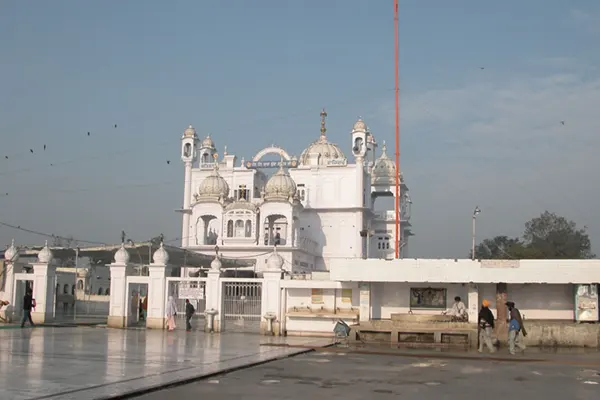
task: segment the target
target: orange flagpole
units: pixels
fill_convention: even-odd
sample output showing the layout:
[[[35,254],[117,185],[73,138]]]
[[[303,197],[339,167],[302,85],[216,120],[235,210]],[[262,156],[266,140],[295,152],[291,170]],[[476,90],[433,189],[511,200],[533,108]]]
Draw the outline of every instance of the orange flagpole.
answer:
[[[399,162],[400,154],[400,142],[399,119],[399,33],[398,0],[394,0],[394,23],[395,45],[395,162],[396,166],[395,193],[395,257],[396,259],[400,258],[400,248],[401,244],[400,225],[400,166]]]

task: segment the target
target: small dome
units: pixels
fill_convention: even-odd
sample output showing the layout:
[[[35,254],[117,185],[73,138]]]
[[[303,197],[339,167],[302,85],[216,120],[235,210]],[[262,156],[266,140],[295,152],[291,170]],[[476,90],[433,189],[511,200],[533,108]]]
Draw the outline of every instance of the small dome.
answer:
[[[211,269],[217,271],[215,270],[220,270],[222,266],[222,264],[220,260],[218,254],[213,260],[211,263]]]
[[[128,263],[130,259],[130,257],[129,253],[125,248],[124,244],[121,244],[121,246],[117,251],[114,256],[114,263],[124,265]]]
[[[293,198],[296,193],[296,184],[287,171],[286,171],[281,167],[268,181],[265,186],[265,200],[278,200],[287,201],[291,198]]]
[[[168,252],[164,249],[163,243],[161,243],[159,249],[156,250],[153,255],[153,260],[154,264],[167,265],[169,260],[169,256]]]
[[[53,258],[53,256],[52,252],[48,246],[48,242],[46,240],[44,248],[38,253],[38,262],[41,263],[48,263],[52,262]]]
[[[267,270],[272,271],[280,271],[282,268],[284,264],[284,260],[277,252],[277,250],[275,246],[273,252],[267,259]]]
[[[368,132],[367,141],[367,143],[371,143],[376,145],[377,143],[374,136],[372,132]]]
[[[365,122],[360,118],[355,122],[355,123],[353,127],[353,132],[357,132],[358,131],[363,132],[367,132],[367,126]]]
[[[372,183],[375,185],[388,185],[395,184],[396,174],[396,167],[394,162],[388,158],[386,151],[387,147],[384,140],[382,147],[382,153],[380,157],[375,161],[372,172]]]
[[[202,140],[200,148],[205,148],[216,149],[215,144],[210,135],[208,135]]]
[[[215,162],[215,166],[213,170],[210,175],[205,178],[201,183],[198,190],[198,198],[201,200],[212,200],[219,201],[217,200],[228,198],[229,194],[229,188],[228,184],[222,176],[218,172],[218,167]]]
[[[191,124],[184,130],[184,137],[195,137],[196,135],[196,131]]]
[[[4,257],[7,262],[17,262],[19,258],[19,250],[16,248],[14,239],[13,239],[9,248],[7,248],[4,254]]]

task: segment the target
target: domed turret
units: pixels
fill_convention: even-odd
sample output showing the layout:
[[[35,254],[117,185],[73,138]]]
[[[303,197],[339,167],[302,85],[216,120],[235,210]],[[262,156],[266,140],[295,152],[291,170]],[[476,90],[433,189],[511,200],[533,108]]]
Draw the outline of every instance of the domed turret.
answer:
[[[196,135],[196,131],[191,124],[184,130],[184,132],[183,136],[189,138],[194,138]]]
[[[153,260],[154,264],[165,265],[167,265],[169,260],[169,256],[168,252],[164,249],[163,243],[161,243],[159,249],[156,250],[153,255]]]
[[[229,194],[229,188],[228,184],[222,176],[218,172],[218,166],[216,162],[214,168],[210,175],[205,178],[201,183],[198,190],[198,200],[210,200],[217,201],[228,198]]]
[[[347,160],[343,152],[337,144],[331,143],[327,140],[326,133],[325,119],[328,115],[324,109],[321,113],[321,134],[318,140],[310,144],[301,154],[299,160],[301,164],[306,165],[310,164],[311,155],[314,154],[318,155],[318,165],[327,165],[332,160],[340,161],[340,164],[346,162]]]
[[[212,149],[216,149],[215,144],[209,133],[201,142],[200,148]]]
[[[353,127],[353,132],[367,132],[367,127],[366,123],[361,119],[363,118],[359,118],[355,123]]]
[[[123,243],[122,243],[120,248],[117,251],[114,256],[114,263],[124,265],[128,263],[130,259],[130,257],[129,253],[125,247]]]
[[[296,193],[296,184],[288,172],[283,169],[282,165],[279,170],[269,179],[265,186],[264,190],[265,194],[264,199],[267,201],[279,200],[280,201],[287,201],[293,198]]]
[[[12,262],[14,263],[18,261],[20,255],[19,254],[19,250],[16,248],[14,239],[13,239],[9,248],[7,248],[4,254],[4,257],[7,262]]]
[[[48,246],[48,242],[46,240],[44,248],[38,253],[38,262],[41,263],[45,263],[47,264],[53,261],[53,256],[52,252]]]
[[[386,151],[387,147],[384,140],[382,147],[382,153],[380,157],[375,161],[372,172],[372,183],[375,185],[391,185],[395,184],[396,174],[396,168],[395,164],[392,160],[388,158]]]

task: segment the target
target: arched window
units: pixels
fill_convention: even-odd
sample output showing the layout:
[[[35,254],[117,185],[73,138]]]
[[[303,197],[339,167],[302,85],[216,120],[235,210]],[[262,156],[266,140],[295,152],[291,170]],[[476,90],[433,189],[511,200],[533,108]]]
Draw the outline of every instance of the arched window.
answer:
[[[186,143],[184,146],[184,148],[183,153],[184,157],[190,157],[191,155],[191,145],[190,143]]]
[[[76,287],[74,283],[71,288],[71,294],[74,295],[75,295],[75,293]]]
[[[101,286],[98,290],[97,294],[100,295],[104,294],[103,293],[103,290]]]
[[[56,285],[56,289],[55,293],[58,294],[60,290],[60,285],[58,282]]]
[[[243,237],[244,235],[244,222],[241,220],[236,220],[235,225],[235,231],[234,236],[237,237]]]
[[[227,237],[233,237],[233,221],[231,220],[229,220],[227,224]]]
[[[64,294],[68,294],[69,286],[68,284],[65,284],[63,288],[63,292]]]
[[[110,295],[110,288],[107,288],[105,291],[105,295]]]
[[[251,237],[252,235],[252,224],[251,220],[246,220],[245,227],[245,237]]]
[[[83,290],[84,287],[83,282],[82,280],[78,280],[77,285],[77,289],[79,290]]]
[[[204,163],[205,164],[210,162],[209,155],[208,153],[203,153],[202,158],[202,163]]]

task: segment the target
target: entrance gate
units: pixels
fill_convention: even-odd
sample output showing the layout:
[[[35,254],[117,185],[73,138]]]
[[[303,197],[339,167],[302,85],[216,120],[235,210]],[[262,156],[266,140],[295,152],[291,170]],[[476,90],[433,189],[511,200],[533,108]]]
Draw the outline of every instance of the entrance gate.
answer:
[[[195,314],[191,322],[192,326],[192,330],[204,331],[204,321],[205,317],[204,314],[206,303],[206,295],[205,291],[206,285],[206,278],[187,278],[169,277],[167,280],[167,299],[164,300],[166,305],[169,296],[173,296],[177,306],[177,314],[176,329],[185,329],[185,299],[189,300],[192,305],[195,309]]]
[[[223,305],[223,317],[222,321],[223,325],[222,329],[241,332],[260,332],[262,291],[262,280],[250,279],[224,279],[222,291]]]

